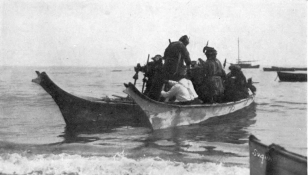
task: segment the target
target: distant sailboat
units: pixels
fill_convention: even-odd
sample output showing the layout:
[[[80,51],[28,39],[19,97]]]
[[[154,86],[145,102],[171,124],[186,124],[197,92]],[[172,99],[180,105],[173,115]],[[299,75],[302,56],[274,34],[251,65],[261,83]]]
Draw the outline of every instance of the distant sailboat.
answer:
[[[232,64],[231,62],[231,65],[237,65],[241,67],[242,68],[258,68],[261,66],[259,65],[253,65],[249,62],[255,62],[253,61],[241,61],[240,59],[239,44],[239,38],[238,40],[238,59],[236,64]]]

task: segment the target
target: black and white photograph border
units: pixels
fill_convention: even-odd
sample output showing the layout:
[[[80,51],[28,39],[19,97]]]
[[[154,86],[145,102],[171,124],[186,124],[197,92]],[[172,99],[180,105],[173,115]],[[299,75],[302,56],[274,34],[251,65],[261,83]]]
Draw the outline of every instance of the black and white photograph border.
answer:
[[[0,156],[0,174],[150,174],[237,174],[242,175],[281,174],[307,174],[307,1],[303,0],[153,0],[0,0],[0,7],[0,54]]]

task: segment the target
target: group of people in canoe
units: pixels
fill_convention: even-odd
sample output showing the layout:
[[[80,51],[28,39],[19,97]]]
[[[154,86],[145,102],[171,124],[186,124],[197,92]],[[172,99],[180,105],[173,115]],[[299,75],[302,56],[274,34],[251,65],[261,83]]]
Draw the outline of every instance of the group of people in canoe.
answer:
[[[220,61],[216,57],[218,52],[212,47],[206,46],[202,49],[207,59],[205,61],[200,58],[196,61],[191,61],[190,55],[186,47],[189,43],[189,39],[186,34],[177,41],[170,42],[163,55],[157,55],[152,58],[152,61],[143,66],[139,64],[135,67],[136,74],[140,71],[144,73],[145,77],[142,82],[145,84],[145,90],[143,94],[156,101],[177,102],[185,104],[216,103],[235,101],[249,97],[249,88],[252,93],[256,93],[256,89],[252,84],[251,78],[248,82],[240,67],[236,65],[231,65],[229,68],[230,72],[226,74]]]

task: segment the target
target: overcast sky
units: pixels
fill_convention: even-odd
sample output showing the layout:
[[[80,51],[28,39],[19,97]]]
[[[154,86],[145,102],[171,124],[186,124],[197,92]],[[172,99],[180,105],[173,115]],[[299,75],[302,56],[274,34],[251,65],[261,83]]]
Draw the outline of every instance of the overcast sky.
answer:
[[[157,54],[163,54],[169,39],[173,41],[177,40],[183,35],[189,35],[190,41],[188,48],[192,60],[205,59],[202,49],[207,42],[219,52],[217,56],[222,62],[226,57],[228,62],[235,62],[238,57],[238,37],[240,41],[240,59],[245,60],[259,60],[255,63],[264,66],[307,66],[307,0],[161,0],[0,0],[1,39],[0,46],[0,65],[41,66],[130,66],[139,63],[146,63],[147,55],[153,56]]]

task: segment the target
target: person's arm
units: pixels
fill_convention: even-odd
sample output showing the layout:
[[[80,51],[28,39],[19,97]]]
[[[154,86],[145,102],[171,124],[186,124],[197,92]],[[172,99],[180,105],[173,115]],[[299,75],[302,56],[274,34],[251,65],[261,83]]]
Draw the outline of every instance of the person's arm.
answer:
[[[181,54],[182,59],[184,60],[187,67],[188,69],[190,67],[191,63],[190,55],[187,49],[184,45],[182,45]]]
[[[176,81],[168,80],[169,85],[173,86],[179,82]]]
[[[191,81],[189,80],[188,82],[190,91],[192,94],[194,98],[198,98],[198,94],[197,94]]]
[[[165,98],[171,98],[175,96],[176,96],[176,94],[178,90],[177,91],[178,87],[176,85],[172,87],[168,92],[162,91],[161,90],[161,95]]]

